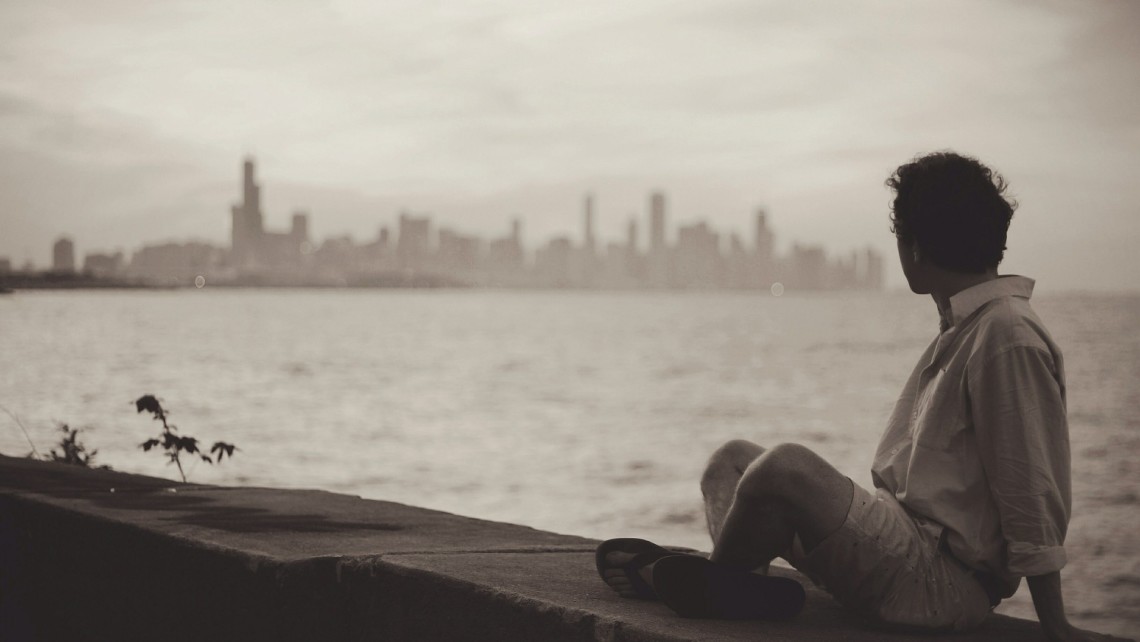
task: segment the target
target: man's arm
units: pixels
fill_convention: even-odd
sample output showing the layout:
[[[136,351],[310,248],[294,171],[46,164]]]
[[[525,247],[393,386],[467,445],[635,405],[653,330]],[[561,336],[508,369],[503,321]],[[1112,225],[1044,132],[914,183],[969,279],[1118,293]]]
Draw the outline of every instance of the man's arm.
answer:
[[[1043,575],[1028,577],[1027,581],[1038,618],[1047,639],[1052,640],[1069,640],[1074,638],[1070,637],[1073,628],[1065,617],[1059,570]]]
[[[1056,571],[1048,574],[1028,577],[1027,581],[1038,618],[1047,640],[1056,641],[1095,641],[1118,640],[1118,638],[1075,628],[1070,624],[1065,616],[1060,579],[1060,572]]]
[[[1067,562],[1063,544],[1069,518],[1070,494],[1069,445],[1063,388],[1056,374],[1052,356],[1043,349],[1021,346],[1005,350],[972,371],[970,381],[971,410],[981,457],[993,499],[997,505],[1007,549],[1007,570],[1009,574],[1027,577],[1035,607],[1046,638],[1052,640],[1081,639],[1072,637],[1074,630],[1064,615],[1059,571]]]

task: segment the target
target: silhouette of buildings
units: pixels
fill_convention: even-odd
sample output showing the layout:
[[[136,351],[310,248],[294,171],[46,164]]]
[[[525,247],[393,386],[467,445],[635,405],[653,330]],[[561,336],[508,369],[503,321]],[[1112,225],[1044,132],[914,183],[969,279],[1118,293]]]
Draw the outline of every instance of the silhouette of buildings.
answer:
[[[52,271],[70,273],[75,271],[75,253],[73,241],[67,237],[61,237],[54,243],[52,255],[53,259],[52,264]]]
[[[669,280],[669,268],[665,236],[666,230],[665,196],[660,192],[653,192],[650,197],[650,217],[649,226],[650,232],[648,253],[646,259],[646,285],[653,287],[665,287]]]
[[[295,211],[288,232],[267,231],[254,159],[245,158],[241,169],[241,201],[231,207],[232,229],[229,249],[201,242],[167,243],[146,246],[135,252],[126,266],[122,254],[87,254],[83,269],[92,276],[122,276],[170,285],[190,285],[201,275],[211,284],[262,285],[486,286],[499,287],[706,289],[768,290],[777,282],[790,291],[832,289],[882,289],[884,276],[882,256],[868,248],[834,261],[820,247],[795,243],[787,256],[778,256],[768,214],[762,209],[755,211],[750,243],[735,233],[721,234],[704,220],[678,226],[674,243],[670,243],[665,192],[655,190],[648,195],[644,248],[638,235],[642,227],[637,214],[629,216],[624,239],[605,242],[597,237],[599,206],[594,194],[583,195],[580,244],[569,236],[552,238],[529,255],[524,245],[520,218],[511,219],[508,234],[488,241],[450,228],[434,228],[430,214],[400,211],[394,232],[385,224],[374,239],[361,245],[345,234],[315,244],[310,240],[308,213]],[[65,271],[75,270],[74,247],[70,239],[60,238],[53,248],[53,269]]]
[[[184,243],[167,243],[145,246],[134,253],[125,274],[129,276],[164,285],[191,285],[197,276],[213,277],[222,273],[226,260],[225,251],[208,243],[192,241]]]
[[[431,225],[429,216],[414,217],[407,213],[401,213],[399,220],[398,237],[396,247],[396,255],[399,268],[409,270],[422,270],[428,267],[431,257]]]
[[[508,236],[492,240],[488,245],[484,264],[487,275],[487,284],[496,286],[513,285],[518,285],[525,281],[524,271],[525,267],[525,257],[521,234],[521,221],[517,218],[511,221],[511,231]]]
[[[121,251],[114,254],[94,253],[89,253],[85,256],[83,271],[94,276],[101,277],[113,277],[118,275],[122,272],[124,265],[124,257]]]
[[[264,227],[264,217],[261,206],[262,190],[255,177],[255,164],[252,158],[246,158],[243,163],[242,176],[242,202],[232,207],[232,226],[230,264],[240,272],[263,272],[269,270],[295,269],[299,266],[301,257],[309,243],[308,232],[308,215],[300,211],[293,214],[291,229],[287,232],[269,232]]]

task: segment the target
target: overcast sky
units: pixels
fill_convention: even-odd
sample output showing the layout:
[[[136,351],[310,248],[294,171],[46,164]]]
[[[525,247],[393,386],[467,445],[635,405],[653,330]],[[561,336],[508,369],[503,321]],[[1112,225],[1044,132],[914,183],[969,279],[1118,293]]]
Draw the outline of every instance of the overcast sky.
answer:
[[[346,0],[334,2],[218,0],[0,2],[0,256],[44,265],[57,235],[73,236],[79,254],[120,249],[129,253],[145,242],[194,238],[229,244],[229,206],[239,198],[239,165],[244,154],[258,158],[268,227],[284,229],[293,209],[308,210],[315,240],[349,233],[364,242],[395,221],[401,208],[432,215],[437,224],[487,237],[505,233],[512,217],[521,217],[530,248],[558,233],[579,237],[582,194],[594,192],[600,235],[617,240],[631,215],[644,222],[650,189],[667,193],[670,225],[702,220],[750,239],[754,209],[766,207],[781,250],[795,240],[823,245],[833,254],[872,244],[889,256],[892,283],[901,283],[887,220],[886,175],[916,153],[948,147],[977,156],[1006,175],[1021,206],[1013,222],[1004,271],[1034,275],[1041,289],[1137,289],[1140,262],[1140,2],[1098,0],[1064,3],[1032,0],[811,2],[606,0],[449,2]]]

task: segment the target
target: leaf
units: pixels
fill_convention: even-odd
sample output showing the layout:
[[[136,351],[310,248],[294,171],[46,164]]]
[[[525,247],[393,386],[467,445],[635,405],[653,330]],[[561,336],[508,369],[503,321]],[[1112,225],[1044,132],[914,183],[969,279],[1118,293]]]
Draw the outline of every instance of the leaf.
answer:
[[[209,456],[205,455],[200,455],[201,459],[207,463],[212,465],[214,463],[212,459]]]
[[[162,413],[162,408],[157,398],[149,394],[141,397],[136,401],[137,412],[148,411],[157,416]]]
[[[144,451],[148,451],[152,448],[160,444],[160,441],[157,439],[151,438],[139,445]]]
[[[236,448],[235,445],[220,441],[214,443],[210,450],[211,453],[217,453],[218,460],[220,463],[224,456],[229,456],[232,460],[233,453]]]
[[[190,437],[180,437],[178,440],[178,448],[186,451],[190,453],[198,453],[197,439]]]

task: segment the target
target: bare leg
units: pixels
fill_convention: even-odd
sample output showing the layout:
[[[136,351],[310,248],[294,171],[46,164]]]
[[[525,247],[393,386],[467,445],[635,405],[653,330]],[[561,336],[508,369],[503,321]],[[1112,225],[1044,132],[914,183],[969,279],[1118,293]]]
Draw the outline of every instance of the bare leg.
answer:
[[[714,543],[711,561],[748,569],[765,568],[771,560],[789,551],[794,536],[798,533],[802,543],[809,550],[841,526],[849,508],[853,490],[851,481],[820,457],[805,447],[793,444],[782,444],[767,450],[751,442],[737,440],[728,443],[713,454],[701,482],[709,530]],[[622,596],[634,596],[633,588],[621,567],[633,558],[632,554],[614,551],[605,558],[613,568],[604,572],[604,580]],[[639,575],[652,586],[653,565],[649,564],[639,570]]]
[[[789,550],[797,533],[808,551],[841,526],[846,517],[853,490],[850,480],[809,449],[795,444],[783,444],[767,450],[748,442],[737,441],[727,444],[715,453],[702,481],[710,532],[715,540],[711,559],[715,562],[752,569],[761,567]],[[726,488],[736,468],[748,457],[752,457],[740,475],[727,510],[724,510]]]
[[[765,452],[765,449],[755,443],[744,440],[732,440],[723,445],[711,456],[701,480],[701,489],[703,497],[708,530],[714,545],[720,538],[720,534],[736,494],[737,487],[744,472],[752,462]]]

